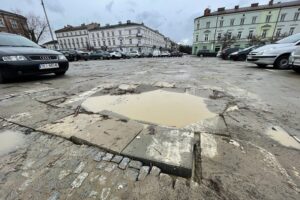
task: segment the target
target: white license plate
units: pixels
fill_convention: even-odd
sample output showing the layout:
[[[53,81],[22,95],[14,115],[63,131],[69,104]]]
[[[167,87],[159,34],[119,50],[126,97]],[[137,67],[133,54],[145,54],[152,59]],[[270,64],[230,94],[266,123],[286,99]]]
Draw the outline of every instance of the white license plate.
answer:
[[[39,68],[40,70],[44,69],[48,69],[59,68],[59,67],[58,63],[49,63],[47,64],[40,64]]]

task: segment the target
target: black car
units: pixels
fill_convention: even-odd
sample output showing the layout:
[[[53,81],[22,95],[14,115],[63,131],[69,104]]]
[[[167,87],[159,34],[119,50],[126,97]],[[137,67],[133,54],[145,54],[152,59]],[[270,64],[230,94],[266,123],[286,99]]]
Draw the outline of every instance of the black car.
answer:
[[[245,61],[247,59],[247,55],[253,50],[259,47],[260,46],[251,46],[249,47],[236,52],[234,52],[229,55],[229,59],[236,61]]]
[[[202,57],[216,57],[217,55],[217,53],[216,52],[212,52],[208,50],[200,50],[197,52],[197,56]]]
[[[67,59],[69,61],[74,61],[75,59],[75,54],[72,53],[68,50],[57,50],[64,55]]]
[[[227,49],[223,49],[221,52],[221,53],[220,57],[225,60],[229,59],[229,55],[234,52],[236,52],[240,50],[240,48],[225,48]]]
[[[69,53],[72,54],[73,58],[74,58],[73,61],[83,60],[87,61],[85,60],[88,60],[89,56],[90,55],[86,52],[78,50],[69,50]]]
[[[57,75],[64,75],[68,69],[69,65],[68,61],[64,55],[56,51],[45,49],[41,47],[35,43],[24,37],[18,35],[6,33],[0,33],[0,83],[5,82],[8,78],[17,76],[55,73]]]
[[[110,59],[111,57],[110,53],[107,52],[102,50],[98,50],[94,52],[93,52],[89,55],[89,59],[95,60],[99,59],[101,60],[106,59]]]

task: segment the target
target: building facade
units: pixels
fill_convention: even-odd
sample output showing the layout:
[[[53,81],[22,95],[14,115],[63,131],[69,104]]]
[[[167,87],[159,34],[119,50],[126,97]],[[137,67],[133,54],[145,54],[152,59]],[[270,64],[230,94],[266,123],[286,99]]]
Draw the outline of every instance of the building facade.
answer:
[[[232,9],[218,8],[218,10],[212,13],[210,9],[206,9],[203,16],[197,17],[194,21],[193,50],[193,54],[195,54],[200,50],[219,51],[225,44],[226,40],[232,40],[232,44],[229,46],[244,48],[250,46],[255,39],[267,43],[280,38],[300,32],[300,0],[296,1],[281,3],[275,3],[271,0],[267,5],[259,5],[258,3],[254,3],[249,7],[242,7],[236,6]]]
[[[21,15],[5,11],[4,10],[0,10],[0,32],[6,32],[10,33],[17,34],[30,38],[30,36],[27,22],[27,18]]]
[[[115,25],[109,25],[101,26],[95,23],[87,25],[83,24],[80,26],[74,27],[69,25],[59,30],[55,31],[59,44],[62,49],[76,49],[87,50],[95,49],[116,50],[120,50],[126,52],[136,50],[143,53],[147,53],[152,52],[154,48],[163,49],[171,49],[175,43],[170,40],[156,30],[154,30],[146,26],[142,23],[134,23],[128,20],[126,23],[119,23]]]
[[[58,44],[57,40],[55,40],[47,42],[42,45],[43,46],[48,49],[55,50],[59,50],[60,48]]]

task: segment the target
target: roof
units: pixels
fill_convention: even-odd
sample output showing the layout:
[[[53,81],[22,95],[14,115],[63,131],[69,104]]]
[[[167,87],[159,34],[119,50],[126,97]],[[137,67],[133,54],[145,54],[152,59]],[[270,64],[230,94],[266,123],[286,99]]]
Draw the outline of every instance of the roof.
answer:
[[[26,20],[27,20],[27,18],[19,14],[14,13],[3,10],[0,9],[0,13],[2,13],[8,15],[12,15],[17,17],[22,18]]]
[[[68,25],[61,29],[56,30],[55,33],[68,32],[70,31],[85,30],[99,26],[101,25],[96,23],[92,23],[90,24],[82,24],[79,26],[74,26]]]
[[[53,44],[57,44],[58,43],[57,40],[51,40],[53,41],[49,41],[43,44],[44,45]]]
[[[237,13],[242,12],[246,12],[260,10],[271,9],[287,7],[296,6],[300,6],[300,0],[296,0],[298,1],[284,2],[280,2],[272,4],[253,6],[255,7],[248,6],[250,7],[243,7],[235,9],[236,8],[230,9],[229,9],[221,11],[216,11],[212,12],[208,15],[204,15],[196,18],[196,19],[200,18],[213,16],[220,15]]]

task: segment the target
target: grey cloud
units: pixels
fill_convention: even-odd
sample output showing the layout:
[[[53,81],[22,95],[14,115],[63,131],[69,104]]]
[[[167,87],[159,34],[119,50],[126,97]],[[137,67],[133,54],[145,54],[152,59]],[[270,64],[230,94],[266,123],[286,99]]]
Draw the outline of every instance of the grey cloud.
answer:
[[[156,28],[160,27],[163,24],[168,20],[162,15],[157,12],[153,11],[145,11],[136,15],[136,20],[146,22],[144,23],[148,24],[153,27]]]
[[[107,11],[111,12],[112,11],[113,3],[114,5],[114,0],[113,0],[109,2],[105,7]]]
[[[44,3],[49,11],[60,14],[64,14],[65,10],[63,6],[60,3],[60,1],[54,0],[50,1],[45,2],[44,0]]]

